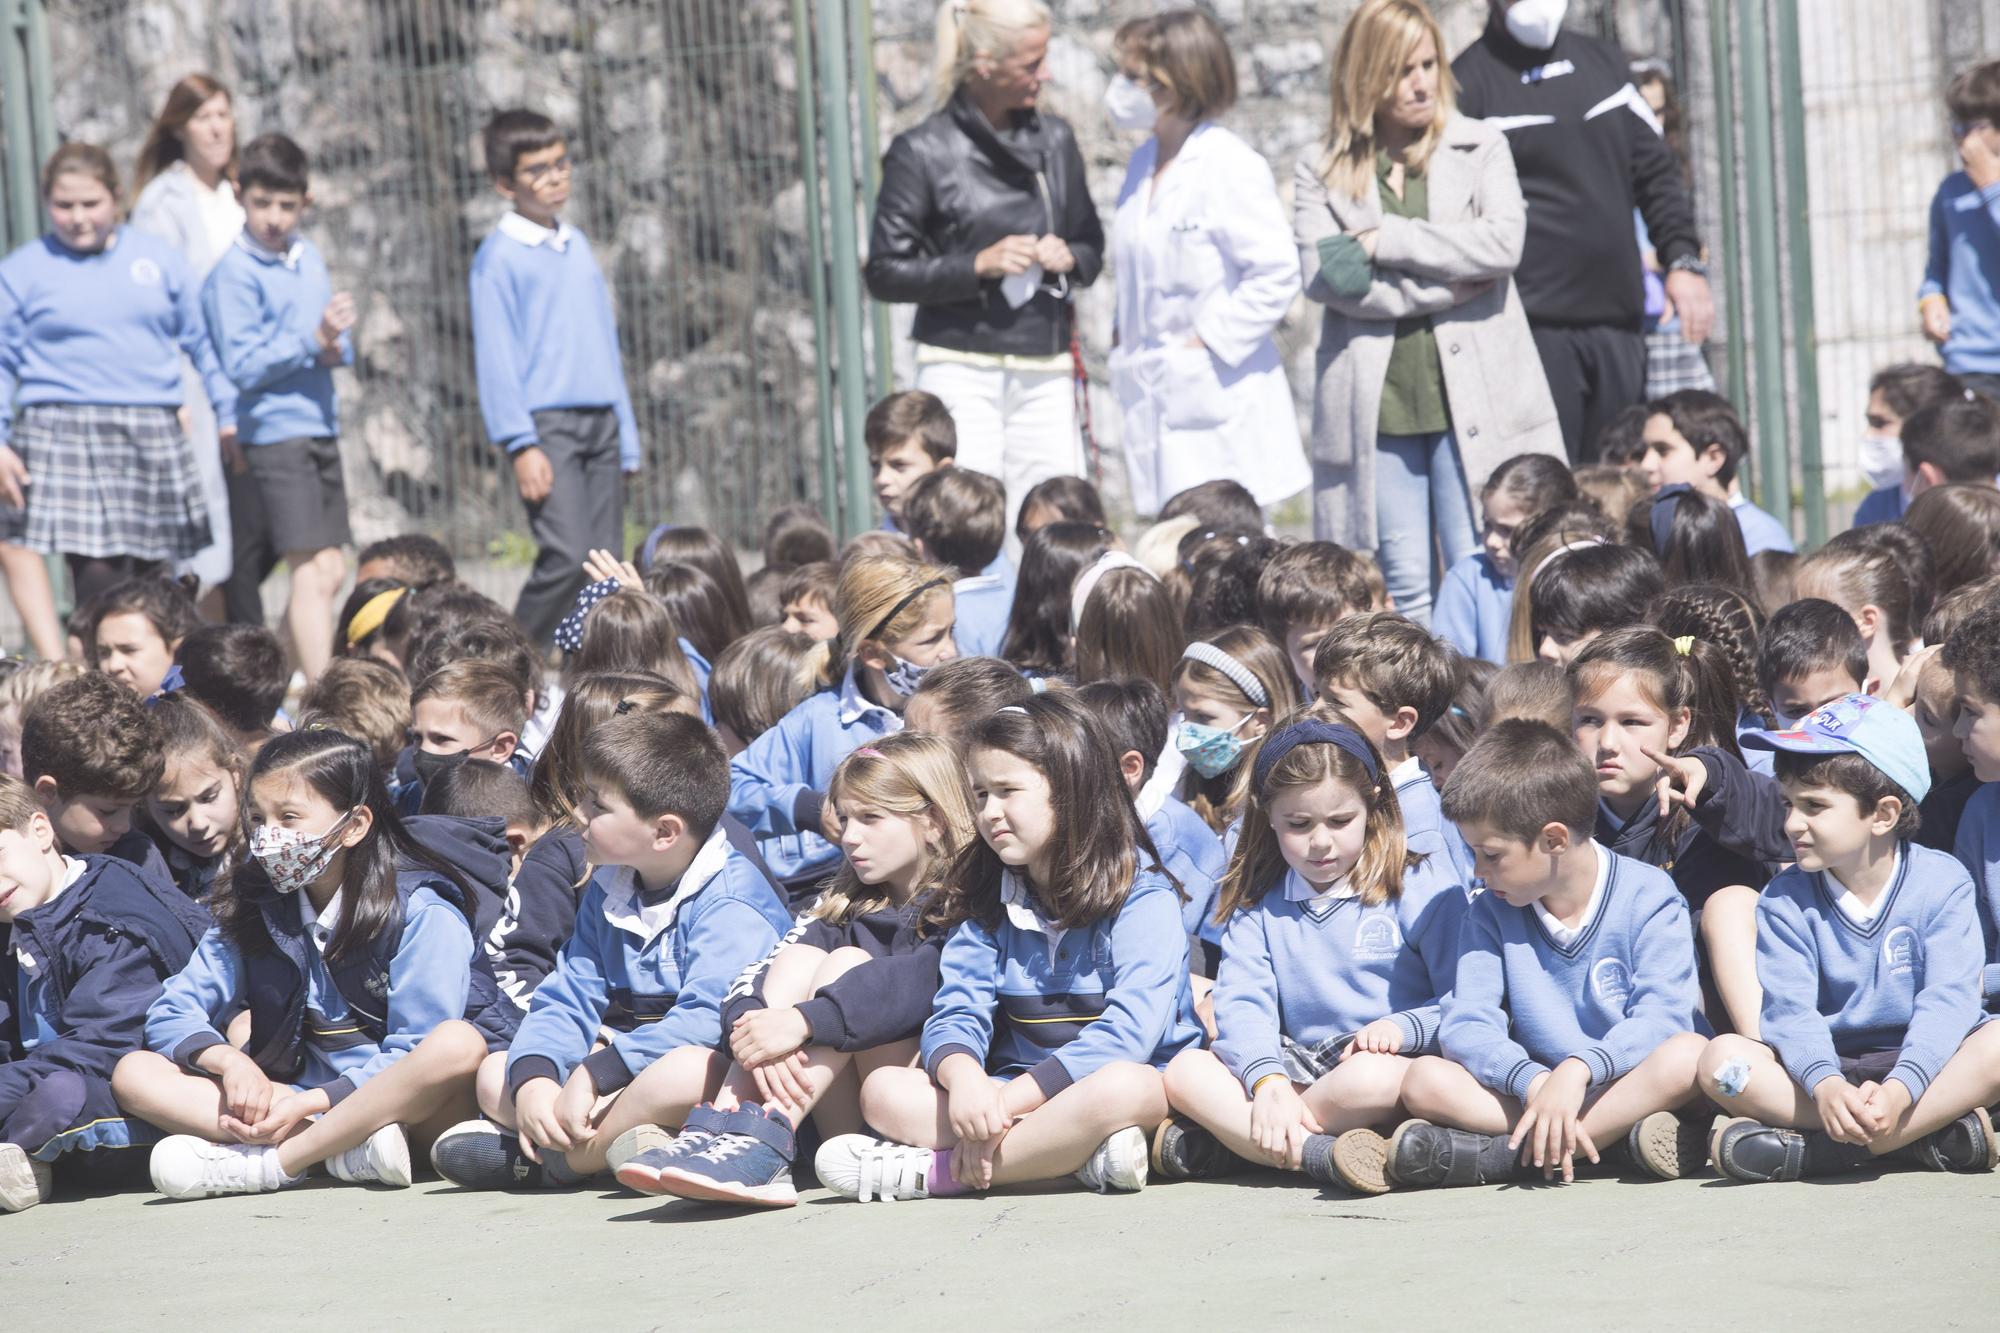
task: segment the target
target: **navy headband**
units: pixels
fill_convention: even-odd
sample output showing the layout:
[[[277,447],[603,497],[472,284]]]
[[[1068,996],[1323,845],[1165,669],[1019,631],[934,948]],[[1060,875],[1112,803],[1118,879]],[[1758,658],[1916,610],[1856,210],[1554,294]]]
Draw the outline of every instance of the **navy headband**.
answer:
[[[1664,561],[1669,544],[1673,522],[1682,497],[1692,493],[1692,487],[1684,483],[1676,483],[1662,487],[1654,496],[1649,513],[1650,532],[1656,556]]]
[[[952,580],[945,577],[937,577],[925,582],[896,602],[864,638],[879,640],[882,633],[900,614],[919,598],[932,590],[950,585]]]
[[[1300,745],[1325,743],[1335,745],[1351,754],[1359,760],[1372,781],[1379,781],[1380,775],[1376,759],[1367,740],[1352,727],[1316,719],[1306,719],[1286,726],[1263,742],[1254,764],[1253,777],[1256,790],[1262,791],[1270,775],[1285,756]]]

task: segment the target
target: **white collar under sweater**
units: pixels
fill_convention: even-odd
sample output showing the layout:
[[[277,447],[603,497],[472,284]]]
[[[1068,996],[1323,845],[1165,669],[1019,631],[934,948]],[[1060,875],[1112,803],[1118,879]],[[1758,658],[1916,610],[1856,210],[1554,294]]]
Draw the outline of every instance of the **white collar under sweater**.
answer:
[[[1323,908],[1334,902],[1358,896],[1358,892],[1351,883],[1351,876],[1344,875],[1329,887],[1320,888],[1307,881],[1295,870],[1288,870],[1284,883],[1285,897],[1290,901],[1303,903],[1312,908]]]
[[[608,923],[648,943],[672,925],[682,904],[724,870],[731,849],[723,829],[718,826],[699,850],[680,878],[672,896],[649,905],[644,902],[637,872],[630,866],[618,867],[606,889],[604,912]]]
[[[1559,947],[1566,949],[1592,924],[1602,907],[1612,865],[1612,854],[1594,839],[1589,845],[1597,857],[1597,870],[1591,893],[1582,916],[1575,928],[1566,927],[1537,900],[1531,905],[1546,931]]]
[[[1889,899],[1889,889],[1894,886],[1900,868],[1901,852],[1899,847],[1894,854],[1884,886],[1872,904],[1864,904],[1852,890],[1847,889],[1830,869],[1825,872],[1827,882],[1839,891],[1836,905],[1840,911],[1853,925],[1864,929],[1870,926],[1880,914]]]
[[[547,243],[558,253],[565,253],[576,232],[568,223],[559,219],[555,228],[545,227],[514,211],[509,211],[498,221],[498,231],[525,246],[534,247]]]

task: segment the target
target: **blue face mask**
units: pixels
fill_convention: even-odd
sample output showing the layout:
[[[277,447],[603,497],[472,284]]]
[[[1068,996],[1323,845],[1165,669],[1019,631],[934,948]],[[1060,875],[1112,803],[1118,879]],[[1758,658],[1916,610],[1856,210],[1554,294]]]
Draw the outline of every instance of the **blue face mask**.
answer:
[[[1232,727],[1225,729],[1188,721],[1181,722],[1175,740],[1176,748],[1201,777],[1211,779],[1229,772],[1240,761],[1246,742],[1236,734],[1251,719],[1249,714]]]
[[[932,667],[919,665],[893,654],[895,665],[891,670],[884,672],[884,679],[891,689],[906,697],[914,693],[920,682]]]

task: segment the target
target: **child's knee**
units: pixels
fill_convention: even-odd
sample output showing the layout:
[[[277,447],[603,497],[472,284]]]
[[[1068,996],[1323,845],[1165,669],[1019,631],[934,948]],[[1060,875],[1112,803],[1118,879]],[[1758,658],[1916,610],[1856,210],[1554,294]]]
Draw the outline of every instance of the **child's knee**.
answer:
[[[1407,1077],[1416,1062],[1404,1056],[1363,1052],[1353,1055],[1335,1071],[1345,1089],[1345,1096],[1369,1104],[1389,1104],[1402,1100]]]
[[[166,1064],[164,1058],[151,1051],[134,1051],[121,1058],[114,1068],[111,1080],[114,1096],[122,1101],[145,1086],[150,1079],[157,1077],[161,1067]]]
[[[1177,1102],[1204,1084],[1212,1081],[1217,1070],[1227,1073],[1220,1060],[1210,1049],[1190,1048],[1175,1056],[1162,1075],[1168,1098]]]
[[[1401,1098],[1414,1113],[1435,1107],[1441,1100],[1448,1085],[1453,1071],[1450,1063],[1438,1056],[1422,1056],[1413,1060],[1403,1074],[1401,1085]]]
[[[1703,940],[1712,946],[1715,940],[1753,942],[1755,937],[1755,914],[1759,896],[1756,890],[1740,885],[1732,885],[1716,890],[1703,905],[1698,929]]]
[[[863,963],[870,961],[870,956],[866,951],[854,946],[842,946],[831,951],[819,963],[812,976],[812,985],[815,991]]]
[[[475,1078],[476,1097],[480,1111],[489,1118],[496,1117],[511,1106],[511,1098],[508,1094],[505,1077],[506,1055],[505,1051],[488,1054],[480,1063]]]
[[[859,1102],[864,1118],[875,1124],[879,1118],[893,1114],[913,1098],[913,1090],[930,1090],[930,1079],[924,1071],[903,1066],[886,1066],[875,1070],[860,1081]]]
[[[1703,1056],[1711,1041],[1693,1032],[1683,1032],[1671,1037],[1659,1047],[1655,1055],[1665,1067],[1665,1072],[1677,1081],[1692,1082],[1696,1077]]]
[[[426,1049],[441,1064],[470,1075],[481,1069],[489,1054],[485,1037],[470,1023],[462,1019],[452,1019],[439,1024],[420,1044],[419,1049]]]
[[[1148,1065],[1119,1061],[1104,1065],[1071,1087],[1080,1092],[1087,1111],[1115,1120],[1134,1116],[1133,1124],[1164,1109],[1166,1098],[1165,1084],[1159,1071]]]

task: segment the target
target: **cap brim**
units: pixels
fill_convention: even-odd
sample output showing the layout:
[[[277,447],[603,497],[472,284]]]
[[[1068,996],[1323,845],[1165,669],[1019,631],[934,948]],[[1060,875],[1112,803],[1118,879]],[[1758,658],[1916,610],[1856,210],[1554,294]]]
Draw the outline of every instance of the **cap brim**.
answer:
[[[1781,731],[1755,730],[1738,736],[1739,747],[1763,750],[1781,750],[1790,752],[1812,754],[1856,753],[1858,749],[1850,743],[1803,730]]]

